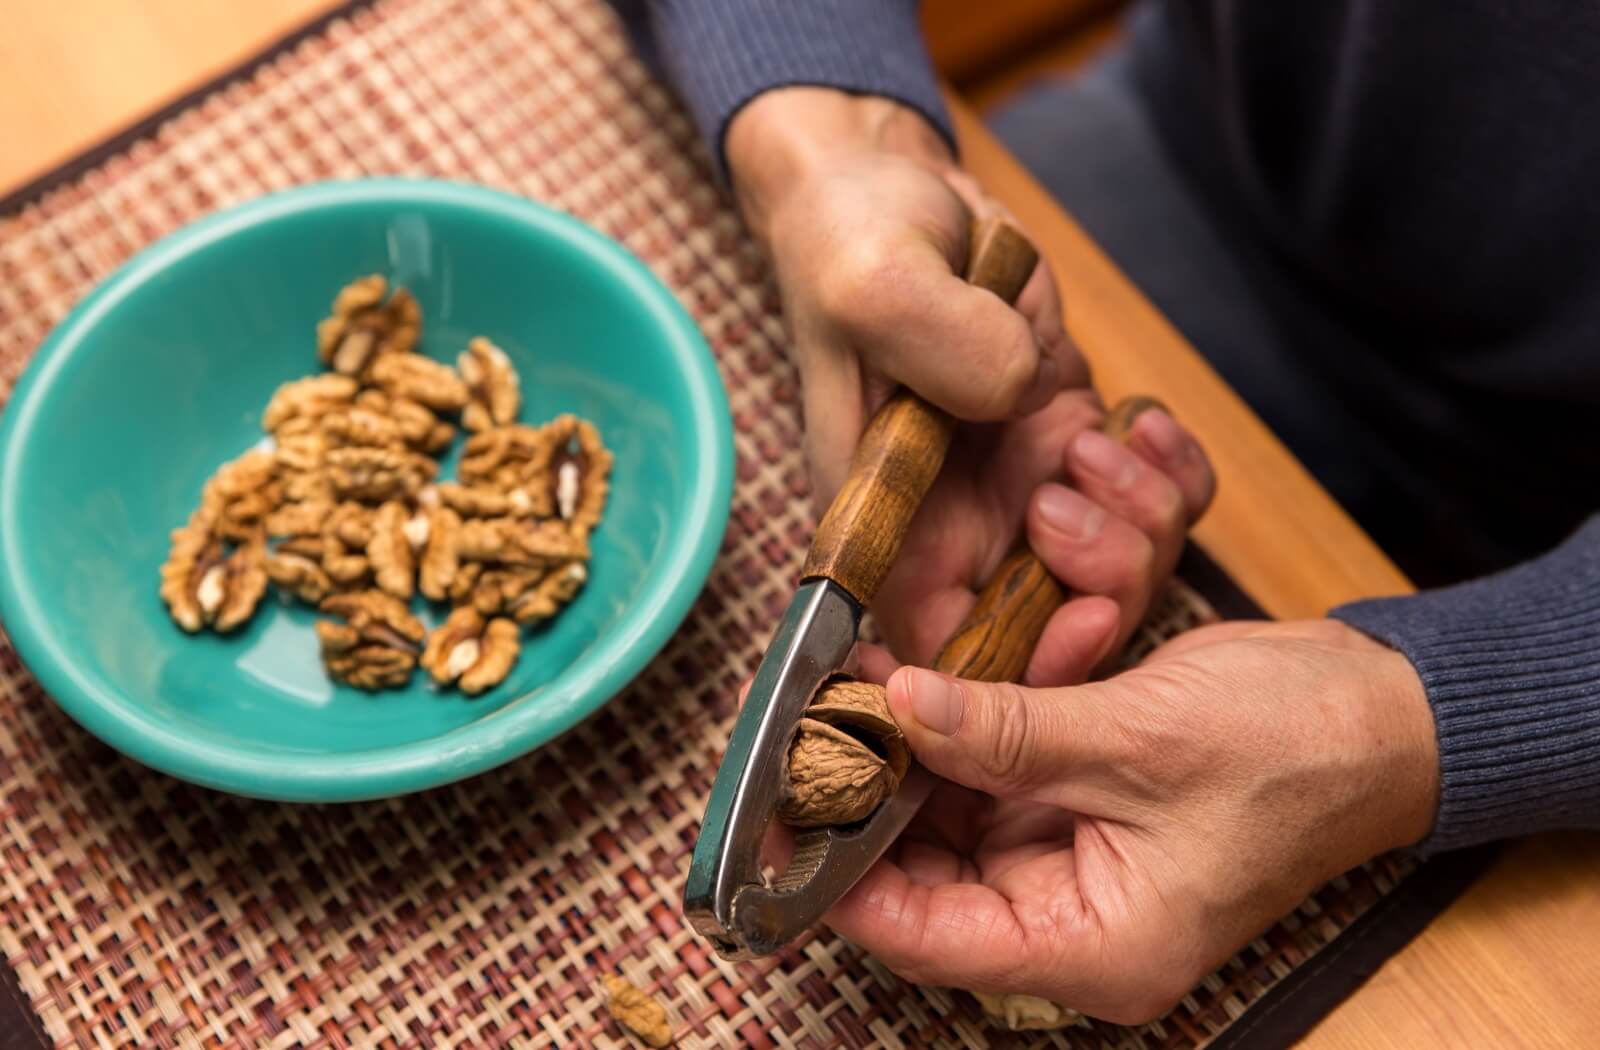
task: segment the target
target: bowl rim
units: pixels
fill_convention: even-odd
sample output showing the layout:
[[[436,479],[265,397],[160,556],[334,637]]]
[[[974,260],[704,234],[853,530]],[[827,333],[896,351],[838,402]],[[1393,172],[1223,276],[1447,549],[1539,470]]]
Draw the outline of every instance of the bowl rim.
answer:
[[[325,181],[274,192],[196,220],[138,251],[92,289],[47,336],[19,379],[0,421],[0,618],[19,656],[60,708],[101,740],[145,765],[196,784],[251,797],[300,802],[345,802],[382,798],[440,786],[496,767],[548,743],[611,701],[656,655],[679,628],[702,589],[723,539],[731,507],[734,457],[731,416],[724,386],[707,342],[688,312],[646,265],[610,238],[577,219],[541,203],[483,186],[438,179],[388,177]],[[636,602],[553,680],[504,702],[497,710],[438,736],[357,752],[324,753],[270,752],[182,731],[182,725],[151,714],[115,682],[97,683],[75,664],[36,595],[17,536],[19,472],[30,432],[45,406],[54,380],[109,309],[162,273],[171,261],[215,244],[246,228],[310,210],[377,202],[439,205],[477,211],[568,242],[641,299],[667,337],[662,343],[686,377],[696,456],[689,476],[702,482],[689,488],[673,535]]]

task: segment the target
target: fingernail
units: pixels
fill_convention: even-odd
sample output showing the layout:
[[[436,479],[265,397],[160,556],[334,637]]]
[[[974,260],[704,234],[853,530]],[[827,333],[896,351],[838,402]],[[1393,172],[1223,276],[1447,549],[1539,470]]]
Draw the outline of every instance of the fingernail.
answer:
[[[1051,483],[1041,486],[1037,496],[1038,513],[1046,525],[1070,539],[1081,541],[1090,540],[1101,532],[1107,516],[1105,511],[1091,500],[1062,485]]]
[[[947,736],[954,735],[961,723],[964,702],[961,687],[955,681],[930,671],[916,671],[910,684],[912,710],[918,722],[933,732]]]
[[[1150,409],[1141,414],[1135,422],[1134,429],[1150,447],[1165,466],[1174,468],[1183,465],[1189,449],[1189,442],[1183,430],[1170,415],[1158,409]]]
[[[1084,430],[1078,435],[1072,446],[1073,455],[1082,467],[1111,485],[1115,490],[1122,491],[1131,487],[1138,477],[1141,469],[1138,458],[1135,454],[1117,442],[1095,430]]]

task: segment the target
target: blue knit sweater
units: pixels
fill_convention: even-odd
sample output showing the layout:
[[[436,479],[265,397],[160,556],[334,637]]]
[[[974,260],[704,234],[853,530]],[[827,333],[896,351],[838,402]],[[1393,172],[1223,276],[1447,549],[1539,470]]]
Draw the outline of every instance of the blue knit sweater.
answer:
[[[1600,298],[1568,293],[1587,310],[1551,307],[1552,287],[1572,287],[1600,268],[1600,210],[1588,153],[1599,153],[1600,54],[1575,52],[1576,27],[1507,6],[1428,18],[1417,5],[1358,0],[1285,5],[1279,0],[1192,4],[1154,51],[1172,149],[1225,157],[1287,256],[1326,275],[1354,313],[1397,302],[1425,349],[1394,354],[1408,404],[1378,415],[1426,429],[1393,436],[1461,501],[1459,513],[1499,529],[1480,564],[1504,564],[1544,548],[1596,509],[1596,412],[1600,404]],[[1403,652],[1417,668],[1435,713],[1441,757],[1442,803],[1424,854],[1554,827],[1600,827],[1600,518],[1590,518],[1561,544],[1492,576],[1407,597],[1376,597],[1330,613]],[[747,101],[769,88],[804,83],[893,98],[921,112],[948,136],[949,124],[919,29],[916,0],[613,0],[634,36],[683,97],[720,166],[727,123]],[[1515,420],[1528,448],[1498,438],[1468,458],[1488,409]],[[1493,77],[1495,103],[1477,96],[1442,56],[1460,55],[1465,76]],[[1373,197],[1369,186],[1418,186],[1400,218],[1382,213],[1399,195]],[[1356,113],[1417,112],[1419,97],[1431,123],[1368,119],[1352,134]],[[1482,204],[1470,243],[1462,244],[1459,214]],[[1484,314],[1485,293],[1474,284],[1505,290],[1496,312]],[[1517,139],[1512,148],[1492,136],[1495,114]],[[1487,470],[1485,457],[1501,454],[1523,469]],[[1328,31],[1298,33],[1308,16]],[[1530,338],[1502,337],[1500,330],[1538,333]],[[1571,17],[1600,23],[1576,4]],[[1372,247],[1376,235],[1402,238]]]

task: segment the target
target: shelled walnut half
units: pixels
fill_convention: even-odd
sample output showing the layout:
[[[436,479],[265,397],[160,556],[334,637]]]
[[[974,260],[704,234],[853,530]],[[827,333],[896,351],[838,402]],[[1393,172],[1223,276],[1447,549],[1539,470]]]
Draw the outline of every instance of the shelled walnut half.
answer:
[[[789,752],[788,775],[779,810],[779,819],[795,828],[851,824],[864,819],[893,794],[909,767],[909,749],[889,709],[883,686],[838,678],[824,685],[807,709]]]
[[[503,681],[516,661],[520,648],[519,632],[515,623],[503,618],[487,618],[469,605],[456,609],[430,636],[421,659],[422,664],[436,682],[442,685],[455,684],[468,695],[479,694]]]
[[[345,621],[318,620],[315,627],[321,646],[323,663],[331,677],[360,689],[373,690],[402,686],[408,681],[418,660],[427,631],[421,621],[410,613],[405,603],[379,590],[367,590],[331,596],[320,605],[321,612]]]
[[[514,423],[521,405],[520,380],[512,364],[503,350],[485,338],[479,337],[471,340],[466,351],[458,355],[457,368],[469,391],[469,400],[462,414],[462,426],[469,431],[477,432]]]
[[[1084,1017],[1076,1011],[1040,997],[1022,994],[996,995],[978,992],[970,992],[982,1007],[987,1021],[1012,1031],[1037,1031],[1059,1029],[1078,1025]]]
[[[409,354],[420,338],[421,310],[414,298],[403,288],[397,288],[385,303],[387,280],[381,275],[374,274],[358,279],[340,290],[333,303],[331,315],[317,325],[317,347],[320,360],[335,372],[347,376],[363,376],[377,362],[391,356]]]
[[[170,553],[161,570],[161,595],[176,623],[191,634],[207,627],[225,633],[238,628],[252,616],[267,586],[264,539],[254,539],[233,547],[216,532],[217,508],[202,505],[186,525],[172,532]]]

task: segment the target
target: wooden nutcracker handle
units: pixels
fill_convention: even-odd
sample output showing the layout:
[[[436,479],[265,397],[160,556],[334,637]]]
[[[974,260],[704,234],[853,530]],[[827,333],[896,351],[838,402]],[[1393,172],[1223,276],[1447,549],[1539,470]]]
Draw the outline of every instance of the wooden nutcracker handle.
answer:
[[[1024,543],[1006,557],[959,628],[939,652],[933,663],[934,670],[968,679],[993,682],[1016,681],[1022,676],[1049,618],[1066,601],[1066,590]],[[1119,442],[1127,442],[1135,418],[1146,409],[1165,407],[1151,397],[1129,397],[1118,403],[1101,423],[1100,430]]]
[[[951,416],[901,388],[874,414],[857,446],[847,478],[819,524],[802,571],[802,578],[828,577],[847,591],[864,607],[870,603],[895,560],[911,520],[944,461],[954,427]],[[1037,253],[1020,231],[998,219],[974,223],[965,280],[1013,304],[1037,264]]]

